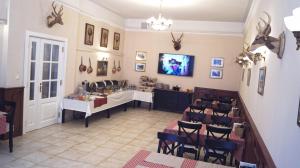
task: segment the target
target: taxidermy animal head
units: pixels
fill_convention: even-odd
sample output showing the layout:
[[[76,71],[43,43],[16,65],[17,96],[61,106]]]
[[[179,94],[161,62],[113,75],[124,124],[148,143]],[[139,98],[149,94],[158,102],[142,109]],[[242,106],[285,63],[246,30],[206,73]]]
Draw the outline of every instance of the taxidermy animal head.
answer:
[[[173,45],[175,50],[177,50],[177,51],[181,49],[181,41],[183,36],[183,32],[181,35],[176,41],[175,38],[172,32],[171,31]]]
[[[52,10],[51,16],[50,14],[47,18],[47,24],[49,28],[50,28],[56,24],[57,23],[61,25],[63,25],[62,17],[63,13],[63,5],[61,5],[59,10],[57,13],[57,4],[56,6],[54,0],[52,4],[53,12]]]
[[[256,28],[258,32],[258,33],[250,48],[250,51],[253,51],[262,46],[265,46],[273,52],[275,53],[281,58],[283,54],[285,37],[284,38],[284,34],[280,34],[282,35],[278,38],[277,38],[270,36],[271,30],[271,25],[270,27],[271,19],[270,15],[266,12],[263,13],[267,16],[267,20],[262,19],[264,18],[259,18],[260,22],[259,20],[257,27]]]
[[[259,60],[260,62],[263,58],[265,61],[265,57],[260,53],[254,53],[250,52],[250,48],[249,44],[246,43],[243,49],[243,51],[240,55],[244,56],[242,57],[247,57],[256,65]]]

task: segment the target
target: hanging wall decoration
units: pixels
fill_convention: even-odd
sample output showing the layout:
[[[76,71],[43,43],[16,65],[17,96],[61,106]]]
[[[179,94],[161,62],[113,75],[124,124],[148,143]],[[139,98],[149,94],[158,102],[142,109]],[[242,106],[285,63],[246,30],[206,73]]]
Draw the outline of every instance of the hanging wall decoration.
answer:
[[[224,67],[224,58],[217,58],[215,57],[211,59],[211,65],[212,67],[216,67],[220,68]]]
[[[112,73],[115,74],[117,72],[116,63],[115,65],[115,61],[114,59],[114,64],[112,69]]]
[[[247,74],[247,86],[250,86],[251,74],[251,69],[249,67]]]
[[[265,82],[266,74],[266,67],[263,67],[259,69],[259,73],[258,88],[258,93],[261,95],[265,94],[264,93]]]
[[[118,61],[118,65],[117,70],[119,73],[121,70],[120,61]]]
[[[57,12],[57,4],[56,6],[55,1],[53,1],[52,4],[53,11],[50,13],[52,14],[47,17],[47,26],[50,28],[54,26],[54,25],[58,23],[58,24],[63,25],[62,17],[63,13],[63,6],[62,4]]]
[[[280,38],[277,38],[270,36],[271,30],[271,24],[270,26],[271,20],[271,16],[266,12],[263,13],[267,16],[267,20],[260,18],[258,19],[260,20],[257,26],[257,29],[258,33],[250,47],[250,51],[254,51],[259,48],[263,46],[267,47],[270,50],[274,53],[281,59],[283,56],[285,45],[285,36],[284,32],[281,33],[279,37]]]
[[[94,33],[94,25],[93,25],[86,23],[85,30],[85,35],[84,44],[89,45],[93,45]]]
[[[97,76],[107,76],[108,62],[106,61],[98,61],[97,64]]]
[[[91,65],[91,59],[89,57],[89,67],[87,69],[87,73],[89,74],[93,72],[93,69]]]
[[[100,47],[104,47],[107,48],[108,44],[108,42],[109,30],[104,28],[103,29],[102,27],[101,32]]]
[[[215,79],[222,79],[223,77],[223,70],[221,69],[211,69],[210,76],[210,78]]]
[[[120,33],[116,33],[115,31],[114,36],[113,49],[115,50],[119,50],[120,42]]]
[[[86,65],[83,64],[83,57],[81,55],[81,63],[79,67],[79,71],[81,72],[85,72],[87,68]]]

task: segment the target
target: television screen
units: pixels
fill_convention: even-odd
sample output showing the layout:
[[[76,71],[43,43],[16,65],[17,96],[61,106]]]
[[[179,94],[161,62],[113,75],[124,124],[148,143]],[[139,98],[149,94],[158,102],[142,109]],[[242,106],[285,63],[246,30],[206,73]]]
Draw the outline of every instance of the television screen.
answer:
[[[160,53],[159,56],[159,62],[158,69],[158,73],[162,74],[180,76],[193,76],[194,62],[194,56],[187,55],[181,54],[176,54]]]

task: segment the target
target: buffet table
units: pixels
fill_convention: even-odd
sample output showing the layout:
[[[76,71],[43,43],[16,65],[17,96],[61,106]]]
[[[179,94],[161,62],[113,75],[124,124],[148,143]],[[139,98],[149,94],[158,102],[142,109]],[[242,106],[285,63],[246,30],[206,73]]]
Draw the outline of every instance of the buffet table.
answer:
[[[110,113],[109,109],[110,109],[117,106],[124,105],[125,109],[124,109],[126,112],[127,108],[127,103],[131,102],[132,101],[141,101],[146,102],[152,104],[152,92],[145,92],[134,90],[125,90],[123,91],[118,91],[111,94],[105,97],[92,95],[86,100],[80,100],[69,96],[65,98],[64,99],[62,103],[62,123],[66,122],[65,121],[65,111],[67,110],[71,110],[80,112],[85,113],[85,126],[88,127],[88,123],[89,117],[96,113],[104,111],[108,112],[107,113],[107,118],[110,118]]]

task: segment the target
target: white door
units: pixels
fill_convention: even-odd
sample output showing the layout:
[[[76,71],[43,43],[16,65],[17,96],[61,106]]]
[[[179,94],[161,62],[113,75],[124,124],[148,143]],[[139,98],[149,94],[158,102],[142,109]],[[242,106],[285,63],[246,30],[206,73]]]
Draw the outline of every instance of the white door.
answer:
[[[58,119],[59,107],[60,96],[62,89],[62,79],[64,50],[64,43],[62,42],[31,37],[30,38],[29,52],[28,73],[29,71],[27,82],[25,94],[26,108],[25,106],[26,111],[25,122],[25,132],[44,127],[57,123]]]

